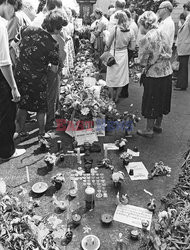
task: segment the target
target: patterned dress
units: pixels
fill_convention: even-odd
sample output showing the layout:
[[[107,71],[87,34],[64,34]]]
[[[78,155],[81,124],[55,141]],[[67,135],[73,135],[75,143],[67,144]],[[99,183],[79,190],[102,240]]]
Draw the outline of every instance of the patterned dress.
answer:
[[[171,106],[172,82],[172,69],[170,59],[172,55],[172,51],[167,36],[158,29],[151,29],[139,42],[139,54],[140,64],[145,67],[146,77],[143,85],[144,87],[144,91],[142,101],[142,114],[145,118],[150,119],[156,119],[162,115],[166,115],[170,112]]]
[[[16,68],[15,72],[15,76],[19,91],[21,95],[21,99],[19,103],[19,108],[24,109],[28,111],[39,112],[47,112],[47,95],[46,91],[47,87],[47,80],[48,64],[59,65],[59,50],[57,42],[53,38],[49,33],[40,28],[32,27],[27,27],[21,31],[21,36],[22,38],[20,46],[20,53],[18,62]]]

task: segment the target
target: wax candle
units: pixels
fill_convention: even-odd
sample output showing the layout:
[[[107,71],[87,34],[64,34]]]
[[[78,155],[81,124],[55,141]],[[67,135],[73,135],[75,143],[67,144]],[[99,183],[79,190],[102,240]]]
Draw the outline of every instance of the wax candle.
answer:
[[[105,146],[104,153],[104,158],[107,159],[108,157],[107,146]]]
[[[106,214],[102,214],[101,216],[101,220],[102,224],[106,225],[110,225],[112,223],[113,219],[112,215],[110,214],[104,213]]]
[[[86,205],[86,209],[89,210],[93,209],[95,205],[95,189],[91,187],[87,187],[85,190],[85,197]]]
[[[72,217],[73,224],[75,225],[79,225],[81,221],[81,215],[77,214],[74,214]]]
[[[62,147],[62,143],[59,139],[57,142],[57,147],[58,151],[60,151]]]
[[[83,163],[81,161],[80,148],[81,147],[77,148],[77,163],[79,164]]]
[[[29,166],[26,166],[26,170],[27,182],[30,182],[29,172],[28,167]]]

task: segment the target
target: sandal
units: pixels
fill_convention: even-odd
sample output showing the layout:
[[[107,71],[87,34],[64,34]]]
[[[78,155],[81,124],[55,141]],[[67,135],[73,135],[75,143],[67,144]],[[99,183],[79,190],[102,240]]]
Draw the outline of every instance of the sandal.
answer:
[[[153,138],[154,134],[153,131],[143,130],[138,130],[137,133],[138,135],[149,138]]]
[[[18,132],[20,133],[16,132],[15,132],[14,136],[14,140],[18,139],[18,137],[21,141],[22,142],[28,139],[30,135],[29,132]]]
[[[39,133],[38,139],[39,137],[45,139],[50,139],[51,138],[51,134],[47,132],[48,133],[40,134]]]

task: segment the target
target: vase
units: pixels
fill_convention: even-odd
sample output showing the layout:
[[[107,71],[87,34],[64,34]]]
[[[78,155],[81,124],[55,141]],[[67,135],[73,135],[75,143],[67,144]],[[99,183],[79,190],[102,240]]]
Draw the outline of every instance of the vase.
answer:
[[[123,159],[123,166],[127,166],[129,163],[129,159]]]
[[[56,190],[57,191],[61,189],[62,185],[62,183],[60,182],[55,182],[54,186]]]
[[[119,151],[123,151],[125,147],[126,146],[119,146]]]
[[[47,166],[48,173],[49,172],[53,170],[54,163],[46,162]]]

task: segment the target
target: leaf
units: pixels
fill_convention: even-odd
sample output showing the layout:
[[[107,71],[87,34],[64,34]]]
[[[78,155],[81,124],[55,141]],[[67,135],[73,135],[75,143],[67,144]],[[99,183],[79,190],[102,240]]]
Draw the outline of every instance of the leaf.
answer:
[[[162,242],[161,249],[162,250],[166,250],[167,246],[166,242],[164,242],[163,244]]]

